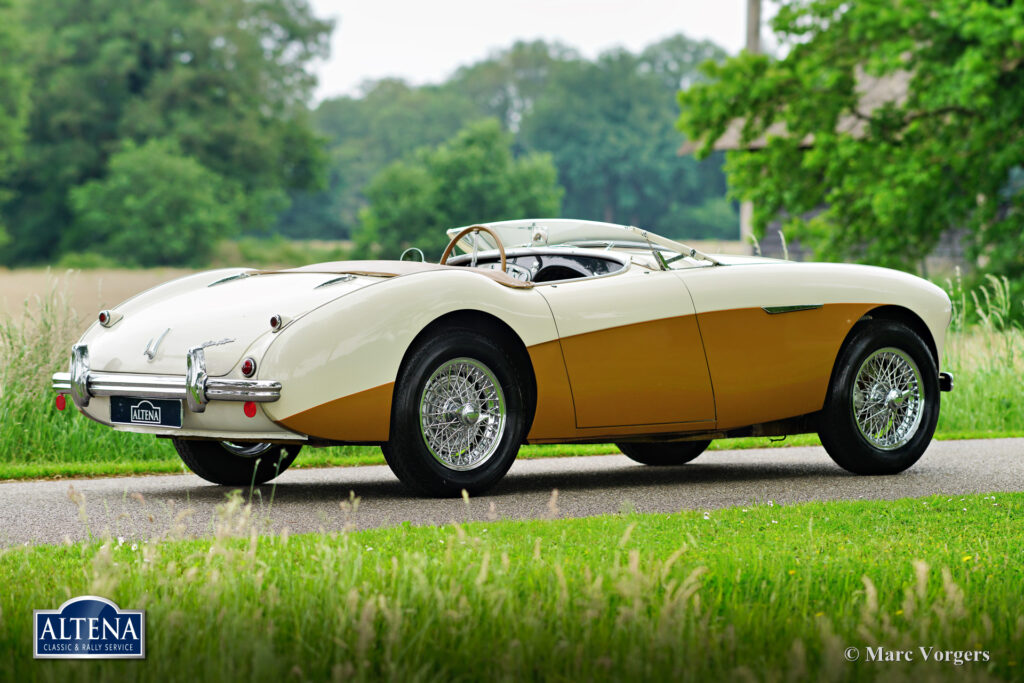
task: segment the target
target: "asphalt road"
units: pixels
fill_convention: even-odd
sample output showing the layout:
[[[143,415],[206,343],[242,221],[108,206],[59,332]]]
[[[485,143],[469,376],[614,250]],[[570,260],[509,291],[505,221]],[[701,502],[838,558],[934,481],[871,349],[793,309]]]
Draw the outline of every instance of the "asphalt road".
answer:
[[[490,494],[469,500],[436,500],[411,497],[385,466],[289,470],[277,480],[277,485],[260,487],[253,496],[252,518],[260,531],[293,533],[391,526],[408,520],[414,524],[442,524],[454,521],[588,516],[634,510],[642,512],[672,512],[684,509],[710,509],[768,501],[784,504],[815,500],[882,499],[924,495],[1024,490],[1024,439],[934,442],[919,463],[903,474],[889,477],[858,477],[837,468],[820,447],[708,452],[690,464],[667,469],[641,466],[620,455],[521,460]],[[0,483],[0,545],[58,543],[105,535],[125,537],[126,541],[172,536],[202,536],[216,533],[216,507],[225,501],[226,490],[187,474],[122,478]],[[352,495],[359,499],[353,510]]]

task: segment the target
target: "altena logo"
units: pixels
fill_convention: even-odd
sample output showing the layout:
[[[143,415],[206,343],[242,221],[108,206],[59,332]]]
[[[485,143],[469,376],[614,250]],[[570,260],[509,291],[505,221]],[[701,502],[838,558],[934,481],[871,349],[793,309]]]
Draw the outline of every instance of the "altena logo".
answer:
[[[155,406],[149,401],[143,400],[131,407],[131,422],[136,423],[144,423],[161,424],[161,408]]]
[[[34,658],[90,659],[95,658],[145,658],[145,610],[122,610],[112,601],[97,596],[80,596],[67,601],[56,610],[34,610]]]

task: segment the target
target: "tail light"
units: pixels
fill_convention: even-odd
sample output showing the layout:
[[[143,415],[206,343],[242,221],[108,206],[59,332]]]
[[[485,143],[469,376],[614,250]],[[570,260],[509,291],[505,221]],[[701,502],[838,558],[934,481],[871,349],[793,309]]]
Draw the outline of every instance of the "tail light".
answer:
[[[256,370],[256,363],[254,359],[250,357],[246,357],[243,361],[241,365],[241,370],[242,374],[246,377],[251,377],[255,374]]]

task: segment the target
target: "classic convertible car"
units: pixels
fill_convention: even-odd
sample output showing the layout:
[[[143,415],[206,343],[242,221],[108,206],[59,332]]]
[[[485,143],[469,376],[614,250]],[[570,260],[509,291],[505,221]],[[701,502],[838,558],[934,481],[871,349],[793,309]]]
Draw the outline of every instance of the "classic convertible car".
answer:
[[[649,465],[678,465],[696,458],[714,438],[818,432],[829,455],[842,467],[857,474],[892,474],[916,463],[930,441],[938,418],[941,391],[952,389],[952,376],[938,368],[952,307],[942,289],[905,273],[868,266],[792,262],[750,257],[710,255],[634,227],[575,220],[536,219],[456,228],[438,264],[416,260],[331,262],[284,270],[225,269],[198,273],[161,285],[103,312],[72,349],[69,372],[53,375],[60,409],[69,393],[81,413],[112,428],[170,438],[189,469],[211,482],[233,486],[267,482],[290,465],[303,445],[379,444],[397,478],[423,494],[449,495],[486,490],[507,472],[522,443],[614,442],[630,458]]]

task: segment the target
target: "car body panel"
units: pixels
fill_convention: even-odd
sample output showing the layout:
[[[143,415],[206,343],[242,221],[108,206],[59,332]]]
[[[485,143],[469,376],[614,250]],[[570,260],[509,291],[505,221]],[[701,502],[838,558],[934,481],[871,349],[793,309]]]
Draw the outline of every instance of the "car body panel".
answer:
[[[620,275],[580,282],[536,287],[550,306],[557,326],[574,399],[576,427],[587,428],[713,421],[715,417],[714,398],[693,304],[685,285],[671,272],[635,268]]]
[[[892,270],[843,264],[765,263],[751,262],[747,265],[692,268],[675,272],[691,291],[704,342],[716,398],[718,429],[730,429],[814,412],[822,408],[833,366],[843,340],[858,320],[881,305],[896,305],[917,313],[932,333],[939,359],[951,309],[944,291],[926,281]],[[806,306],[820,307],[772,314],[765,310]]]
[[[721,432],[806,415],[821,409],[839,348],[857,321],[892,305],[921,321],[940,359],[951,311],[949,299],[939,287],[901,272],[864,266],[795,263],[754,257],[707,255],[687,250],[665,270],[660,250],[684,246],[623,226],[582,221],[538,219],[491,224],[510,248],[561,249],[560,255],[584,253],[616,259],[625,266],[616,272],[557,282],[523,283],[495,270],[397,261],[355,261],[324,263],[283,271],[225,269],[188,276],[136,296],[113,309],[117,321],[109,327],[94,325],[83,336],[95,372],[184,376],[187,350],[208,342],[233,341],[205,348],[207,374],[241,382],[240,361],[249,355],[257,361],[255,380],[281,383],[274,401],[257,403],[256,417],[246,417],[238,403],[212,401],[204,412],[185,411],[182,430],[140,425],[115,426],[126,431],[214,439],[379,443],[389,440],[392,399],[405,355],[418,340],[428,344],[433,323],[451,314],[485,316],[507,327],[508,341],[525,349],[535,381],[536,401],[527,441],[541,443],[653,438]],[[109,401],[98,395],[79,410],[109,425]],[[477,253],[484,267],[498,258],[496,252]],[[284,319],[280,330],[271,331],[269,318],[276,313]]]
[[[533,288],[517,289],[504,286],[469,269],[453,268],[392,278],[384,291],[357,291],[309,313],[293,323],[294,329],[288,334],[281,334],[265,351],[259,377],[274,378],[286,386],[280,401],[263,406],[269,417],[287,428],[317,429],[306,433],[319,438],[361,442],[386,440],[390,416],[390,392],[385,388],[395,382],[402,359],[417,335],[431,323],[446,314],[468,310],[491,315],[507,324],[527,348],[558,339],[557,329],[545,300]],[[351,415],[362,414],[368,404],[377,406],[377,419],[356,421]]]

